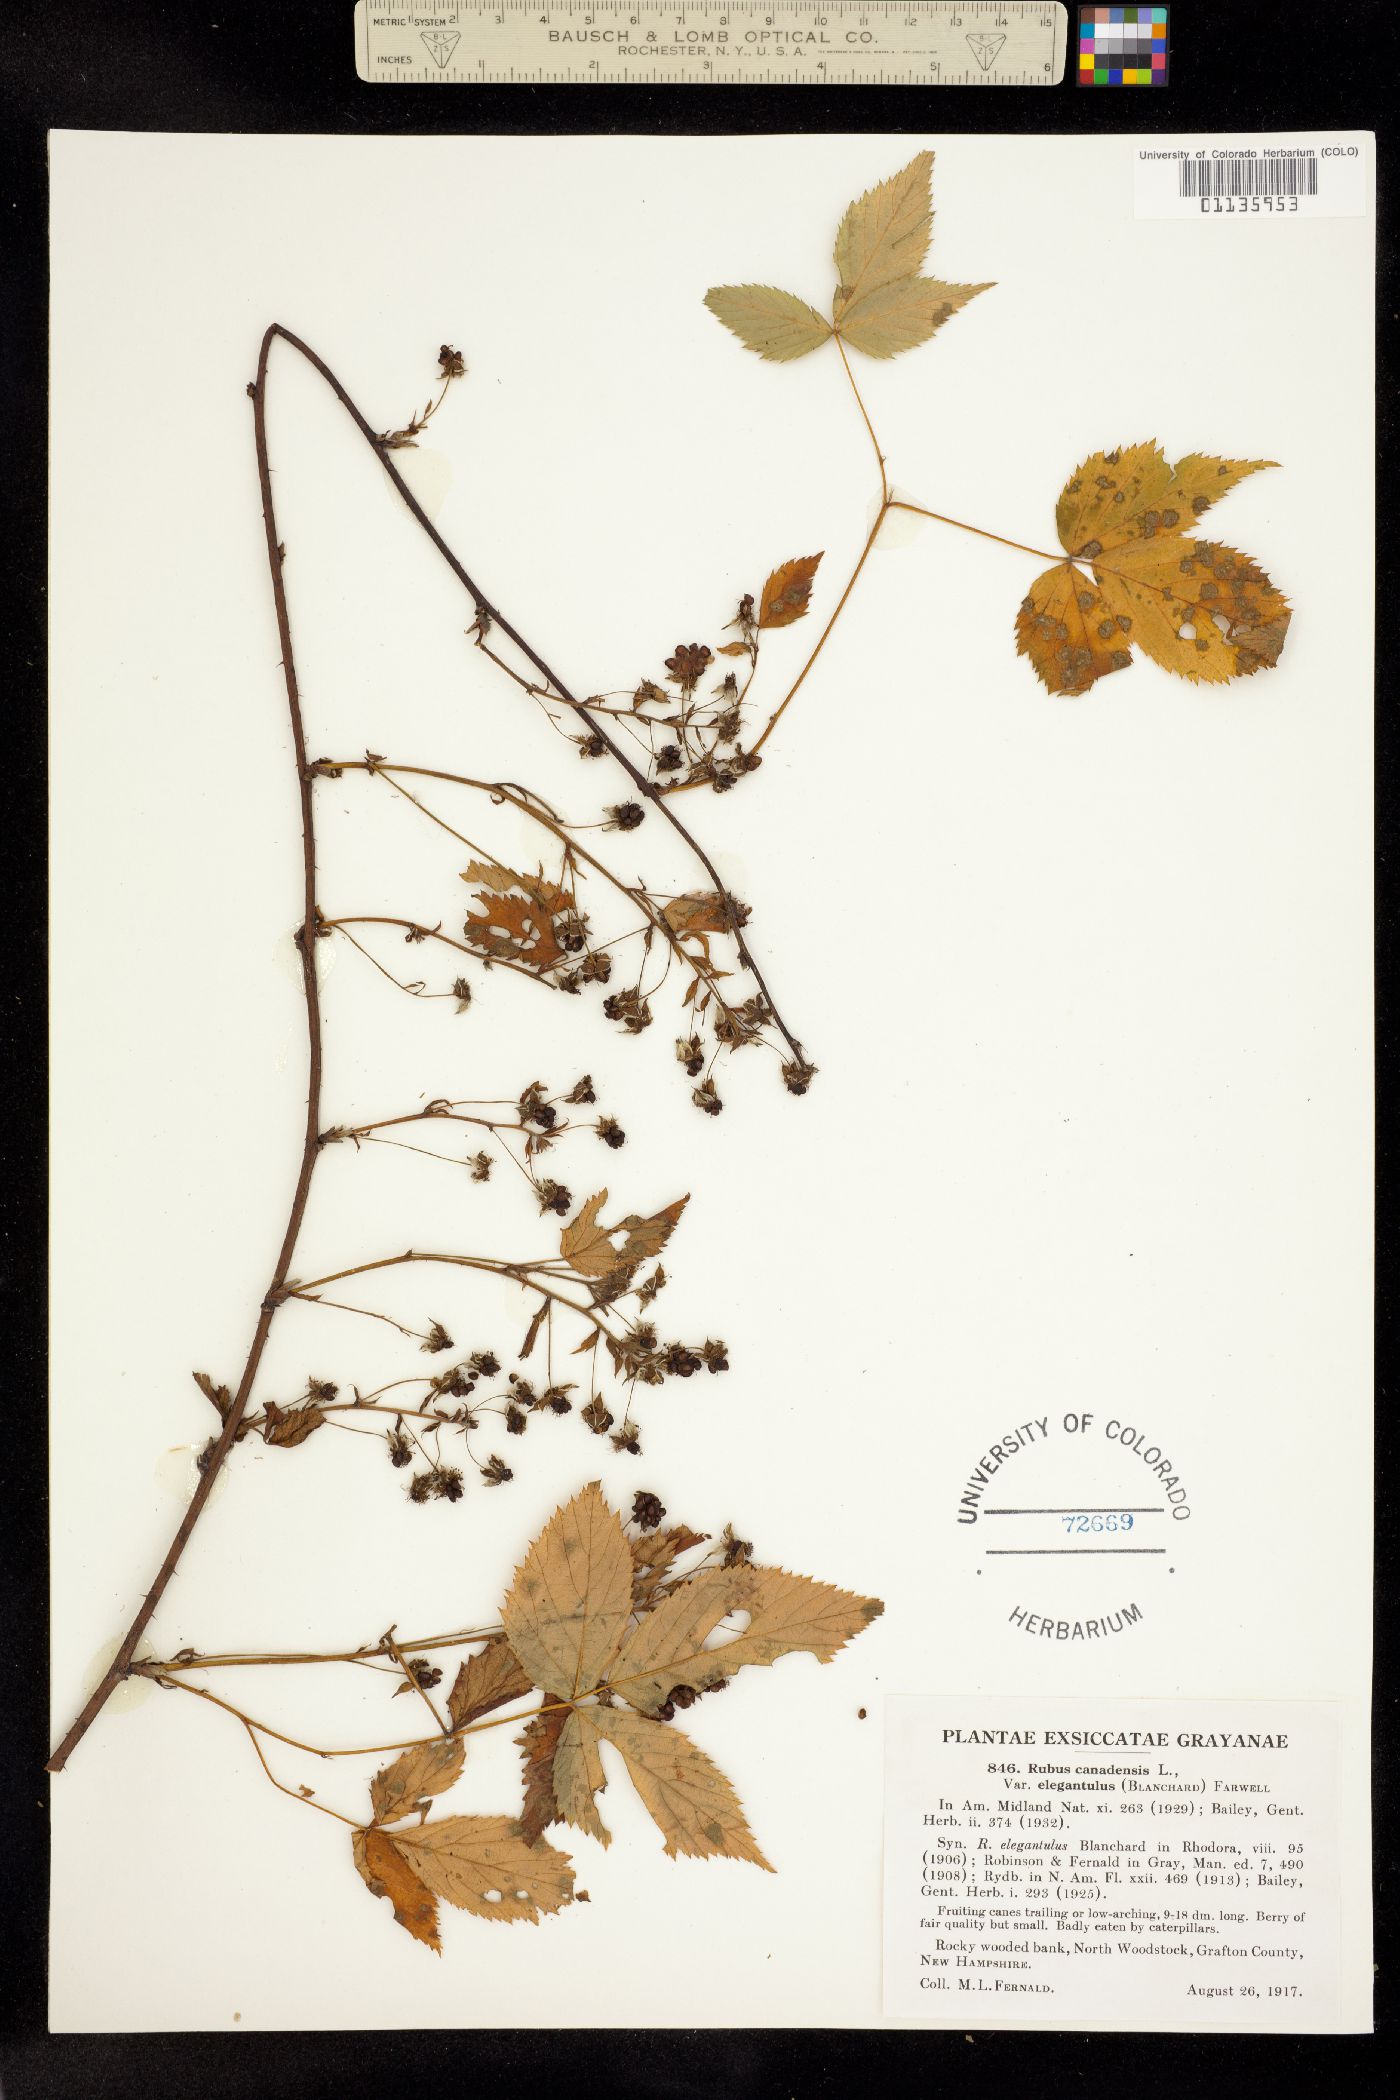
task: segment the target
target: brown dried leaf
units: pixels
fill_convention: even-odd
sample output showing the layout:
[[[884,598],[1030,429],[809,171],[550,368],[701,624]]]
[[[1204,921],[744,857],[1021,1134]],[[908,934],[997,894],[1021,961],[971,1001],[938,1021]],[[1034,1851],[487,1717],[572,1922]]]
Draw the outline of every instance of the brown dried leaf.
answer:
[[[614,1744],[623,1756],[629,1775],[648,1811],[664,1835],[666,1855],[722,1856],[751,1862],[773,1872],[747,1825],[740,1802],[729,1780],[699,1747],[679,1730],[623,1709],[597,1706],[581,1711],[576,1717]]]
[[[276,1403],[269,1402],[264,1410],[265,1418],[262,1434],[265,1444],[286,1448],[298,1446],[322,1426],[326,1418],[322,1409],[314,1404],[283,1411]]]
[[[688,934],[723,933],[733,931],[733,912],[726,899],[720,892],[689,892],[670,899],[663,908],[663,918],[678,938]]]
[[[774,287],[751,285],[713,287],[705,296],[705,306],[750,349],[769,361],[786,362],[802,357],[825,342],[832,333],[830,326],[814,309],[795,296]]]
[[[533,1715],[515,1742],[524,1754],[524,1803],[520,1820],[521,1833],[527,1843],[534,1844],[549,1825],[560,1819],[561,1812],[554,1788],[554,1762],[563,1725],[570,1712],[567,1707],[557,1706]]]
[[[578,1274],[591,1277],[604,1277],[616,1264],[618,1257],[611,1243],[610,1232],[617,1228],[604,1228],[598,1221],[602,1207],[607,1200],[608,1192],[606,1188],[585,1199],[575,1218],[564,1225],[560,1240],[560,1252]]]
[[[553,1791],[559,1815],[565,1821],[597,1839],[606,1848],[611,1842],[611,1834],[603,1823],[595,1804],[595,1796],[607,1783],[599,1753],[595,1717],[602,1709],[592,1707],[568,1711],[559,1738],[552,1779]]]
[[[397,1849],[391,1836],[379,1828],[357,1829],[352,1834],[352,1850],[356,1869],[373,1895],[391,1900],[395,1920],[416,1939],[440,1954],[437,1901]]]
[[[759,627],[765,629],[782,627],[805,615],[809,605],[812,584],[822,553],[786,562],[772,572],[764,585],[760,606]]]
[[[793,1652],[808,1652],[824,1663],[884,1610],[883,1603],[781,1569],[749,1565],[707,1571],[669,1591],[657,1607],[632,1629],[610,1672],[609,1682],[630,1704],[648,1713],[663,1704],[676,1684],[699,1689],[748,1665],[768,1665]],[[718,1646],[702,1645],[724,1616],[737,1609],[749,1613],[748,1627]]]
[[[895,175],[862,195],[847,208],[837,233],[834,256],[839,279],[838,309],[894,280],[911,276],[920,269],[928,250],[932,224],[931,181],[934,155],[926,149]]]
[[[483,1649],[462,1661],[446,1705],[454,1728],[463,1728],[504,1704],[527,1695],[532,1688],[532,1681],[523,1670],[503,1634],[493,1638]]]
[[[693,1547],[705,1542],[708,1535],[696,1533],[683,1525],[659,1530],[630,1541],[634,1575],[634,1600],[641,1609],[647,1606],[658,1585],[669,1572],[676,1559]]]
[[[661,1253],[667,1244],[689,1200],[688,1193],[655,1214],[644,1218],[632,1213],[623,1219],[619,1228],[627,1233],[619,1258],[620,1262],[634,1266]]]
[[[375,1822],[382,1824],[409,1814],[421,1799],[439,1794],[455,1783],[463,1768],[466,1746],[462,1737],[441,1738],[409,1748],[376,1775],[369,1785]]]
[[[232,1400],[231,1392],[227,1385],[217,1384],[207,1372],[196,1371],[191,1374],[199,1389],[215,1408],[221,1420],[226,1417]]]
[[[608,1195],[606,1188],[589,1197],[561,1233],[560,1252],[577,1274],[596,1280],[603,1286],[634,1270],[645,1260],[660,1253],[667,1243],[689,1199],[687,1194],[650,1217],[630,1214],[613,1227],[600,1224],[599,1215]],[[612,1243],[619,1232],[627,1235],[620,1249]]]
[[[532,1352],[541,1327],[548,1312],[551,1301],[547,1298],[542,1300],[530,1322],[519,1352],[520,1360],[525,1361]]]
[[[621,1523],[602,1496],[599,1483],[593,1482],[555,1513],[520,1565],[503,1608],[503,1622],[510,1645],[534,1684],[554,1696],[571,1700],[596,1685],[623,1638],[631,1612],[632,1562]]]
[[[394,1841],[421,1882],[434,1895],[475,1915],[507,1922],[537,1922],[542,1914],[556,1912],[571,1900],[574,1880],[570,1857],[543,1843],[527,1845],[516,1822],[507,1817],[458,1816],[431,1821],[416,1829],[396,1833]]]
[[[462,880],[479,884],[474,897],[484,910],[469,915],[463,928],[465,937],[478,951],[496,960],[518,961],[538,971],[550,970],[561,961],[565,952],[555,932],[554,917],[574,909],[570,894],[543,876],[542,871],[529,876],[496,864],[473,861],[461,875]]]

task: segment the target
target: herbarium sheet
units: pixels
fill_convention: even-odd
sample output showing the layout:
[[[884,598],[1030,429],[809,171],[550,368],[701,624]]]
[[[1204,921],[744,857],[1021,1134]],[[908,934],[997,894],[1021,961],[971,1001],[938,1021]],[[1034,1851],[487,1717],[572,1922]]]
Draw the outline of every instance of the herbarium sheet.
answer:
[[[822,2024],[1339,2030],[1367,2023],[1371,142],[1366,138],[1003,138],[900,136],[352,140],[61,134],[53,138],[54,1660],[53,2023],[56,2029]]]

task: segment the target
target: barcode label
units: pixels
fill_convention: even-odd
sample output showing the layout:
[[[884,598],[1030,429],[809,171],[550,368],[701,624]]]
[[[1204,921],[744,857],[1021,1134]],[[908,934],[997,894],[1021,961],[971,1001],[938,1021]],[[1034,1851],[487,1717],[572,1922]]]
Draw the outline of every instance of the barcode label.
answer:
[[[1318,195],[1318,160],[1313,154],[1293,154],[1262,159],[1251,157],[1209,161],[1184,160],[1179,163],[1179,193],[1183,198],[1208,197],[1289,197]]]
[[[1374,135],[1347,131],[1339,134],[1287,134],[1274,138],[1249,135],[1139,138],[1130,143],[1134,173],[1134,215],[1138,220],[1166,219],[1282,225],[1306,219],[1365,216],[1371,208]]]

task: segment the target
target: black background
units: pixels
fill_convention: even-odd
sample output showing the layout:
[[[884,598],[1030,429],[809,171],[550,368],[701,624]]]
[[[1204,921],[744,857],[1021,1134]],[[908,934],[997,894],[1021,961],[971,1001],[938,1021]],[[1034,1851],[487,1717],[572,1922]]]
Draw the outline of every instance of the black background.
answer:
[[[1059,132],[1375,128],[1380,146],[1380,538],[1378,550],[1379,1049],[1384,1070],[1395,1018],[1388,972],[1397,911],[1389,878],[1396,838],[1397,736],[1386,655],[1398,579],[1385,498],[1397,464],[1390,326],[1397,301],[1386,96],[1400,77],[1396,11],[1386,0],[1309,5],[1182,1],[1171,8],[1170,84],[1164,89],[1078,89],[1071,64],[1059,89],[370,88],[356,80],[347,0],[0,0],[0,390],[5,528],[0,547],[0,835],[7,877],[0,898],[0,1046],[6,1094],[0,1119],[1,1344],[0,1354],[0,2100],[350,2100],[358,2094],[489,2094],[604,2084],[619,2100],[823,2096],[874,2082],[917,2092],[951,2081],[994,2096],[1129,2096],[1146,2081],[1188,2095],[1219,2086],[1250,2098],[1338,2084],[1354,2094],[1379,2089],[1378,2041],[1367,2038],[1232,2038],[998,2034],[687,2031],[638,2031],[48,2037],[45,2030],[47,1866],[46,1505],[44,1281],[44,824],[47,226],[46,131],[50,128],[363,134],[763,131]],[[1395,1701],[1396,1546],[1387,1510],[1397,1469],[1395,1427],[1387,1415],[1390,1317],[1381,1291],[1378,1461],[1376,1873],[1379,2036],[1393,2026],[1395,1775],[1389,1736]],[[1389,1138],[1382,1140],[1378,1249],[1383,1287],[1395,1230]],[[1287,359],[1290,285],[1279,284],[1277,355]],[[667,1926],[686,1960],[684,1889]],[[550,1962],[569,1955],[540,1943],[539,1989],[547,2002]],[[1309,1552],[1307,1509],[1296,1512],[1297,1551]],[[1330,1484],[1359,1503],[1366,1481]],[[190,314],[190,355],[198,356],[199,314]],[[133,1809],[132,1855],[141,1851],[140,1810]]]

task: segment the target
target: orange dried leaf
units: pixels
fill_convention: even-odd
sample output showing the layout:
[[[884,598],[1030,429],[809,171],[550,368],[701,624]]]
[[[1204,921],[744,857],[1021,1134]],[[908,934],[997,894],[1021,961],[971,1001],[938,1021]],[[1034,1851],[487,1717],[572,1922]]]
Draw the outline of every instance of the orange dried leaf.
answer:
[[[1045,572],[1033,585],[1017,619],[1018,646],[1051,691],[1074,694],[1123,664],[1133,643],[1172,673],[1196,682],[1222,683],[1274,665],[1282,651],[1292,613],[1287,600],[1252,558],[1222,544],[1195,540],[1187,529],[1223,495],[1245,478],[1275,463],[1189,454],[1172,467],[1155,441],[1091,454],[1067,481],[1055,508],[1058,535],[1072,561]]]
[[[355,1867],[373,1896],[386,1898],[392,1903],[395,1921],[434,1952],[440,1953],[437,1900],[398,1851],[392,1837],[380,1828],[356,1829],[351,1839]]]
[[[760,608],[759,626],[766,629],[784,626],[803,616],[808,610],[813,579],[823,555],[819,554],[788,561],[771,573],[764,586]]]
[[[1287,601],[1253,559],[1226,546],[1167,534],[1158,540],[1115,550],[1112,567],[1095,568],[1105,599],[1125,633],[1166,669],[1192,681],[1223,682],[1274,665],[1282,649],[1292,612]]]
[[[1127,640],[1096,586],[1085,573],[1066,562],[1045,571],[1032,585],[1018,612],[1016,623],[1017,652],[1030,658],[1040,679],[1052,693],[1071,696],[1083,693],[1099,678],[1129,666],[1131,659]]]

